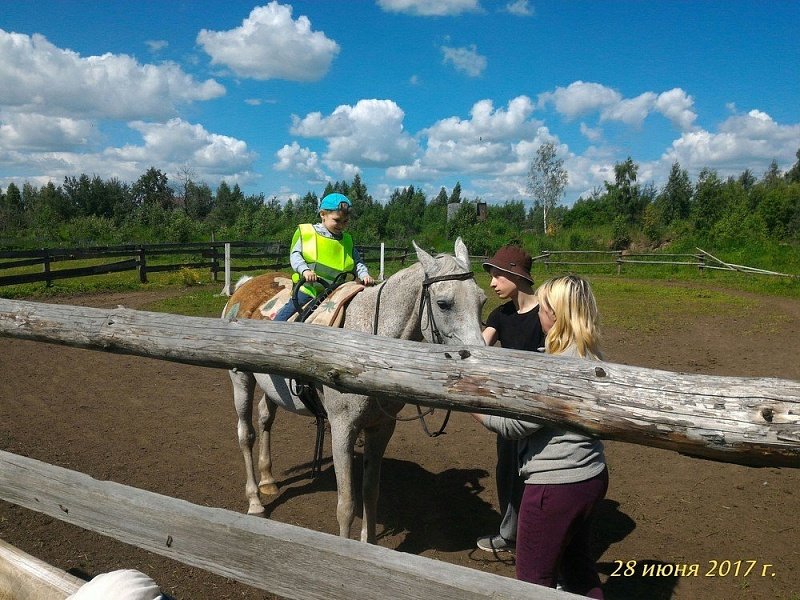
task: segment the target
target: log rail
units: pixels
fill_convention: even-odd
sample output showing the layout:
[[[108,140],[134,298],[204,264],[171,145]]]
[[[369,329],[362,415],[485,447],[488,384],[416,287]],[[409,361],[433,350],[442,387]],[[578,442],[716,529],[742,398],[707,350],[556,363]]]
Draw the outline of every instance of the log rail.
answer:
[[[586,432],[601,438],[658,447],[714,460],[756,466],[800,467],[800,382],[776,378],[726,377],[679,373],[608,363],[541,355],[490,347],[436,346],[302,324],[291,325],[251,320],[235,321],[118,309],[101,309],[0,299],[0,335],[225,369],[233,368],[308,378],[343,391],[378,394],[423,405],[517,417]]]

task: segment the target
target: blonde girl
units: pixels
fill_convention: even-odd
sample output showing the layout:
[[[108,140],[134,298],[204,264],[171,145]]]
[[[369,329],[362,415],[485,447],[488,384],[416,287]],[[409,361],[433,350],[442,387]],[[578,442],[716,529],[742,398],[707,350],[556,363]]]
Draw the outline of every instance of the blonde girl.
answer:
[[[525,487],[519,509],[516,540],[516,570],[518,579],[554,588],[560,575],[565,589],[572,593],[602,599],[603,595],[594,557],[591,552],[591,520],[596,506],[605,496],[608,486],[608,477],[602,441],[579,432],[528,421],[491,415],[475,414],[475,418],[490,430],[518,443],[519,473],[525,480]],[[597,309],[595,299],[588,282],[576,275],[550,279],[541,285],[536,293],[540,303],[539,317],[545,336],[546,353],[593,360],[600,359]]]

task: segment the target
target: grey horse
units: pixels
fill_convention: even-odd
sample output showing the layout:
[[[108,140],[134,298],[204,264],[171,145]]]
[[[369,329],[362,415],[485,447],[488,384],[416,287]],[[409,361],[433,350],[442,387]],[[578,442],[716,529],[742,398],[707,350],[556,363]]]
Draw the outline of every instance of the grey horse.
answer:
[[[486,299],[485,294],[470,275],[470,266],[467,248],[460,238],[455,242],[455,256],[444,254],[433,257],[413,243],[419,262],[398,272],[379,286],[366,289],[355,297],[347,308],[343,329],[372,333],[379,301],[380,307],[377,322],[377,334],[407,340],[434,342],[458,345],[484,345],[481,330],[481,310]],[[325,386],[321,397],[330,425],[332,452],[338,492],[337,517],[341,536],[349,539],[355,511],[353,484],[353,451],[359,432],[363,431],[363,519],[360,540],[371,543],[376,543],[376,511],[382,458],[396,425],[396,416],[404,404],[376,396],[342,393]],[[279,492],[272,471],[270,435],[278,406],[297,413],[311,414],[291,391],[288,380],[279,376],[231,370],[229,374],[233,384],[235,405],[238,417],[238,437],[245,464],[246,476],[246,496],[249,502],[248,514],[260,514],[265,511],[258,493],[272,497]],[[252,420],[253,397],[256,385],[264,392],[258,404],[258,422],[260,429],[258,457],[260,480],[257,485],[252,451],[256,435]],[[423,298],[424,289],[429,294],[430,302]]]

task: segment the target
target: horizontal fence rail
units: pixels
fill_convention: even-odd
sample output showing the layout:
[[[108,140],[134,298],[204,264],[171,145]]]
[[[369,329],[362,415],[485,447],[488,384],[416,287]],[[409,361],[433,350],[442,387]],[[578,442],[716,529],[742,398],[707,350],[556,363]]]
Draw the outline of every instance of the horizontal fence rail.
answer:
[[[455,348],[405,341],[305,324],[292,325],[254,320],[231,321],[123,309],[101,309],[0,299],[0,335],[212,367],[299,376],[347,392],[376,395],[423,405],[517,417],[589,433],[604,438],[662,448],[714,460],[748,465],[800,467],[800,382],[776,378],[742,378],[687,374],[602,362],[543,355],[533,359],[524,351],[478,346]]]
[[[0,276],[0,286],[39,282],[45,282],[49,287],[54,280],[81,277],[121,271],[138,271],[140,282],[147,283],[147,273],[178,271],[185,268],[210,270],[212,279],[217,282],[219,272],[269,270],[289,268],[289,244],[271,241],[261,242],[239,241],[203,243],[173,243],[103,246],[79,248],[49,248],[22,250],[0,250],[0,271],[40,265],[42,271]],[[53,269],[52,264],[70,261],[97,259],[120,258],[128,257],[127,260],[71,269]],[[381,245],[361,245],[357,247],[364,262],[377,262],[381,256]],[[410,249],[401,247],[384,247],[385,251],[392,254],[384,260],[406,262]],[[182,259],[174,262],[162,263],[163,258],[175,256]],[[230,260],[251,261],[248,265],[231,264]],[[231,249],[226,260],[226,246]],[[159,263],[153,263],[153,259],[158,259]]]
[[[368,600],[433,598],[447,600],[474,600],[492,598],[555,600],[579,597],[570,594],[465,567],[363,543],[270,520],[203,506],[109,481],[99,481],[87,475],[0,450],[0,497],[4,500],[178,561],[290,599],[311,600]]]
[[[547,270],[551,266],[571,266],[616,267],[617,274],[621,274],[624,265],[647,265],[691,267],[695,267],[702,273],[705,269],[733,271],[750,274],[757,274],[795,278],[800,278],[800,275],[783,273],[725,262],[700,248],[696,248],[697,253],[683,253],[679,254],[669,253],[636,253],[623,250],[612,251],[596,250],[544,250],[537,256],[533,258],[533,262],[543,264]]]

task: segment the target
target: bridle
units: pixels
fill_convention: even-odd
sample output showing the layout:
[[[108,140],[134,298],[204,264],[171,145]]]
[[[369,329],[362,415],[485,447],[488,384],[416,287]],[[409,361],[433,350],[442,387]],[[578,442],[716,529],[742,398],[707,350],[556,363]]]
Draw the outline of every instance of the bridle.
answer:
[[[430,291],[430,286],[435,283],[446,281],[462,281],[474,279],[474,271],[465,272],[425,278],[422,283],[422,293],[420,298],[419,317],[419,328],[423,330],[423,312],[427,312],[427,328],[431,333],[431,337],[434,344],[443,344],[443,338],[433,315]],[[431,432],[426,425],[424,417],[433,413],[434,409],[429,407],[424,413],[416,404],[417,415],[409,418],[401,418],[389,415],[378,402],[378,405],[384,413],[396,420],[401,421],[419,420],[424,431],[430,437],[437,437],[443,433],[449,420],[451,411],[447,409],[445,417],[439,429],[435,432]],[[388,280],[381,284],[378,290],[373,326],[373,334],[377,336],[378,330],[381,294]]]

